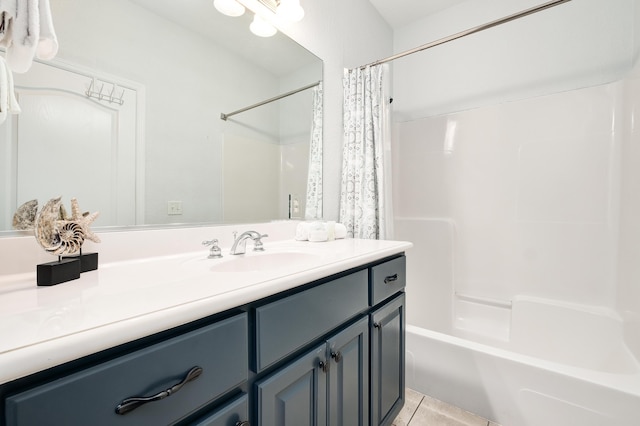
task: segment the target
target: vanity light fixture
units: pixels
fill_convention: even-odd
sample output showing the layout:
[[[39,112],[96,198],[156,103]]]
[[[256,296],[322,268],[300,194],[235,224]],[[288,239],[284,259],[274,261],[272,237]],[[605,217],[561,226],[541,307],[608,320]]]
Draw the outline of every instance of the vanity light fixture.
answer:
[[[220,12],[225,15],[233,17],[237,17],[243,15],[245,11],[245,7],[239,3],[235,0],[214,0],[214,7]]]
[[[250,29],[252,33],[258,36],[263,37],[270,37],[276,34],[277,30],[276,28],[256,13],[252,22],[250,25]]]
[[[300,4],[300,0],[280,0],[276,10],[276,16],[286,21],[291,22],[298,22],[303,19],[304,15],[304,10]]]

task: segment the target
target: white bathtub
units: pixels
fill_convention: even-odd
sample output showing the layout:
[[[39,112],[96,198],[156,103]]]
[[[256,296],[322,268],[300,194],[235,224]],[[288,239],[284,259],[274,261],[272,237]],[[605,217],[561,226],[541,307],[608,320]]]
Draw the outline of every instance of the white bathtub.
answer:
[[[456,405],[506,426],[640,426],[640,366],[623,342],[622,322],[613,312],[576,305],[563,304],[548,300],[519,297],[508,307],[495,306],[479,303],[481,311],[474,311],[485,321],[473,321],[474,303],[462,299],[457,310],[469,315],[468,320],[458,314],[449,334],[434,331],[414,325],[407,324],[407,386],[423,393]],[[464,328],[464,323],[481,326]]]

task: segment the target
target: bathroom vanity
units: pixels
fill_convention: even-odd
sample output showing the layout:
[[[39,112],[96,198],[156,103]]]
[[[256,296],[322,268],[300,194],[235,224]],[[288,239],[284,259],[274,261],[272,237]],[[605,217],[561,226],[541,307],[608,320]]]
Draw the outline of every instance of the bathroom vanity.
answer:
[[[12,285],[0,282],[0,308],[8,308],[17,294],[32,305],[2,316],[5,326],[0,331],[9,340],[0,344],[2,425],[138,425],[183,424],[210,425],[390,425],[404,403],[405,250],[412,244],[388,241],[339,240],[320,244],[291,242],[265,243],[266,252],[206,260],[206,253],[180,255],[107,265],[59,288],[37,288],[17,279]]]

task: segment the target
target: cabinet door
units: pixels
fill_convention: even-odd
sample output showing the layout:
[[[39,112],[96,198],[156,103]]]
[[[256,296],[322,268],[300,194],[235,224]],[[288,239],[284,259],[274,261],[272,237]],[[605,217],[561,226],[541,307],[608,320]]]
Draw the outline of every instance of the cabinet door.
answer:
[[[195,422],[191,423],[192,426],[237,426],[245,424],[248,425],[248,400],[247,395],[243,393],[243,394],[221,407],[217,409],[211,414]]]
[[[367,426],[369,422],[369,332],[368,317],[367,316],[327,341],[329,364],[329,425],[336,426]]]
[[[371,425],[389,425],[400,410],[404,403],[405,375],[405,295],[401,294],[371,314]]]
[[[326,424],[327,400],[326,345],[323,343],[289,365],[263,380],[257,383],[258,425],[263,426],[317,426]]]

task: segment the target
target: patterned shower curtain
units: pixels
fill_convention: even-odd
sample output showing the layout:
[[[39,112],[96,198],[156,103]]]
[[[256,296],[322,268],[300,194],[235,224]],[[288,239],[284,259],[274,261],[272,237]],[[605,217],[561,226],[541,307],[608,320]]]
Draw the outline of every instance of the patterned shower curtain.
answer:
[[[313,115],[311,129],[309,159],[307,189],[306,194],[305,219],[320,219],[323,213],[322,160],[323,149],[322,145],[323,129],[322,131],[323,111],[323,100],[322,81],[313,90]]]
[[[386,64],[362,68],[345,70],[343,83],[344,89],[344,124],[343,157],[340,211],[340,222],[346,226],[349,237],[371,239],[383,239],[392,237],[391,222],[392,218],[390,189],[390,141],[389,108],[385,91],[387,68]]]

